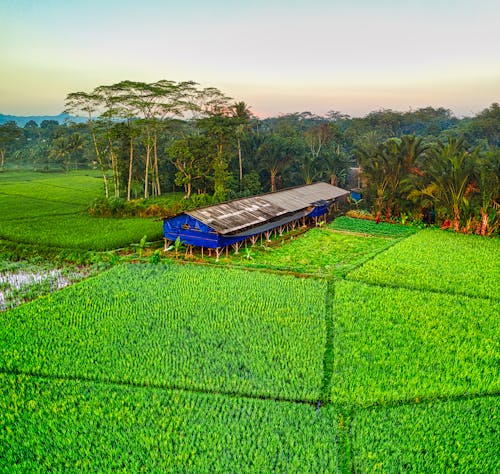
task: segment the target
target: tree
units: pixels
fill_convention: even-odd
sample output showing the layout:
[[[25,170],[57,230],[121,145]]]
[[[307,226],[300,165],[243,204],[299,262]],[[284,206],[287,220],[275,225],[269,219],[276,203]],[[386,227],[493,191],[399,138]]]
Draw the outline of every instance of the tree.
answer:
[[[0,171],[4,170],[8,145],[17,140],[23,136],[23,131],[17,125],[14,121],[10,121],[0,126]]]
[[[473,140],[486,139],[490,146],[500,146],[500,105],[494,102],[491,106],[485,109],[473,118],[465,129],[466,134],[468,138]]]
[[[496,229],[500,228],[500,148],[495,148],[487,151],[481,158],[478,164],[477,183],[479,187],[481,224],[479,231],[480,235],[485,235],[493,233]]]
[[[67,95],[66,100],[66,108],[65,112],[78,114],[83,112],[87,114],[87,122],[91,135],[95,153],[103,179],[105,194],[107,199],[109,196],[109,188],[106,173],[106,168],[96,135],[95,124],[95,115],[99,110],[101,103],[101,98],[97,93],[75,92]]]
[[[70,135],[64,135],[55,139],[52,143],[52,147],[50,151],[50,156],[56,160],[62,162],[65,169],[67,172],[71,167],[71,158],[74,154],[82,149],[84,143],[82,137],[79,133],[74,133]]]
[[[340,144],[333,143],[326,151],[321,164],[322,172],[329,181],[331,185],[338,186],[346,179],[349,169],[353,164],[351,159],[347,153]]]
[[[291,164],[294,148],[293,139],[281,137],[278,135],[268,135],[262,142],[257,151],[261,169],[265,170],[269,175],[271,192],[277,192],[277,175]]]
[[[469,151],[463,137],[457,139],[453,137],[445,143],[439,143],[426,154],[424,162],[424,177],[425,187],[412,193],[409,197],[425,197],[433,201],[445,218],[449,218],[455,231],[460,229],[461,218],[465,209],[469,207],[469,200],[472,193],[477,191],[472,184],[478,157],[478,150]]]
[[[230,148],[233,143],[234,131],[237,125],[234,119],[230,102],[231,99],[215,88],[207,88],[200,91],[198,99],[198,109],[199,117],[196,122],[197,126],[202,130],[211,145],[210,155],[212,156],[211,167],[214,173],[213,177],[214,187],[214,196],[215,200],[219,201],[226,200],[228,193],[228,185],[230,178],[230,174],[227,170],[230,159],[231,159]]]
[[[191,196],[193,184],[207,174],[209,163],[208,165],[206,154],[207,141],[204,136],[193,136],[181,138],[174,141],[168,148],[168,154],[177,171],[175,183],[184,187],[185,193],[185,198],[189,199]]]
[[[239,189],[241,193],[243,186],[243,172],[242,159],[241,142],[241,138],[245,136],[249,129],[249,123],[251,116],[250,109],[245,102],[241,101],[234,104],[233,107],[233,113],[236,120],[236,133],[238,154],[239,174]]]

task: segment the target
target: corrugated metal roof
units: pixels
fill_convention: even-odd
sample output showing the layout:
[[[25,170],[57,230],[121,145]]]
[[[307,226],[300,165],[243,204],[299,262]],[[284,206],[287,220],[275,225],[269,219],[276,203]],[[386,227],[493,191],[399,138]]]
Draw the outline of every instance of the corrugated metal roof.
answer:
[[[332,201],[338,198],[349,194],[349,191],[322,182],[247,198],[243,198],[186,212],[185,213],[211,227],[221,234],[226,234],[238,231],[261,224],[289,213],[293,213],[312,206],[319,201]]]

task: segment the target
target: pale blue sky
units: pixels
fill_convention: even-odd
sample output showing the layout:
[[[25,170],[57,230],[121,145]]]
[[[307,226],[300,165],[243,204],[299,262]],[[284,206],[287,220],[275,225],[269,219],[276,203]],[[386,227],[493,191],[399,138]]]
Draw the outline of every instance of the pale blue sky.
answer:
[[[0,56],[2,67],[0,86],[0,113],[25,114],[55,114],[63,110],[65,94],[123,80],[152,81],[165,78],[177,81],[194,80],[205,86],[217,87],[235,99],[247,102],[261,116],[306,110],[321,114],[333,109],[357,116],[382,108],[405,110],[431,105],[449,107],[458,115],[473,115],[500,98],[500,0],[423,0],[419,1],[373,0],[328,1],[324,0],[171,1],[139,0],[0,0]]]

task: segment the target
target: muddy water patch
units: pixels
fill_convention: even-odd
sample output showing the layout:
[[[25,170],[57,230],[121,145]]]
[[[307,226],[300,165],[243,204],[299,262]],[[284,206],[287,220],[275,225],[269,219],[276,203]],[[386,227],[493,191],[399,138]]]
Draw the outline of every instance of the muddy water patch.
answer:
[[[61,289],[91,275],[95,272],[93,267],[77,267],[49,268],[45,265],[41,266],[30,264],[15,262],[3,262],[0,266],[0,311],[2,311],[13,308],[22,303]]]

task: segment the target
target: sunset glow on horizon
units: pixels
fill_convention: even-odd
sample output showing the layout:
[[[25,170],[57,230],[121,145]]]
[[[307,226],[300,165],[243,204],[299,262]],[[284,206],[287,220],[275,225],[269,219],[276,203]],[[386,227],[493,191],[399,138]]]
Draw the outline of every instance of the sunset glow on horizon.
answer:
[[[67,93],[81,90],[90,91],[97,86],[127,79],[148,82],[164,79],[177,81],[194,80],[204,87],[214,86],[238,101],[245,101],[258,116],[266,116],[305,111],[321,114],[334,109],[357,117],[381,109],[406,110],[429,106],[450,108],[457,116],[472,115],[500,100],[500,30],[497,25],[500,18],[500,3],[492,0],[423,0],[417,4],[392,0],[342,2],[321,0],[299,1],[214,1],[188,0],[181,2],[146,0],[140,3],[129,0],[100,2],[93,0],[82,2],[55,0],[9,0],[0,4],[2,78],[0,82],[0,113],[22,115],[49,115],[61,113]]]

